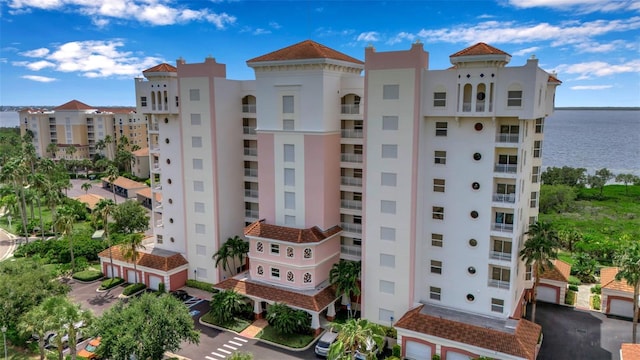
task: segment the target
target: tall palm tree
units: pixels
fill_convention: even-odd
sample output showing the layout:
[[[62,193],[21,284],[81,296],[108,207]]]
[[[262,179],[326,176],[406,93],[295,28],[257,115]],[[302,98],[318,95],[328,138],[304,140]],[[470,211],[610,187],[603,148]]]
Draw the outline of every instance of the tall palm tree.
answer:
[[[33,334],[37,335],[37,339],[40,356],[40,360],[45,360],[45,350],[46,340],[45,336],[51,331],[56,330],[56,326],[51,322],[50,315],[51,315],[47,308],[46,301],[32,308],[22,316],[18,327],[23,334],[31,336]]]
[[[360,288],[358,285],[358,279],[361,269],[361,263],[359,262],[350,261],[341,259],[339,262],[334,264],[331,269],[329,275],[330,283],[336,287],[336,295],[342,294],[342,305],[346,305],[351,303],[351,296],[353,295],[360,296]]]
[[[116,197],[114,180],[115,181],[119,176],[118,168],[113,165],[109,165],[106,170],[106,172],[107,178],[110,183],[114,199],[113,199],[115,203],[116,201]]]
[[[625,245],[620,247],[614,257],[614,263],[618,268],[618,272],[615,279],[619,281],[625,279],[628,285],[634,288],[633,301],[633,317],[632,340],[634,344],[637,342],[638,307],[638,300],[640,292],[640,244],[636,241],[628,241]]]
[[[520,258],[524,261],[527,266],[533,266],[534,272],[534,280],[532,300],[532,308],[531,321],[535,323],[535,319],[537,296],[537,291],[540,280],[540,276],[545,270],[553,267],[552,260],[557,258],[557,250],[560,245],[558,236],[551,223],[541,221],[537,221],[530,226],[529,230],[525,234],[529,236],[519,254]]]
[[[114,141],[113,137],[110,135],[106,135],[104,139],[103,139],[105,147],[107,150],[107,155],[110,160],[113,160],[114,156],[112,154],[112,147],[111,145]]]
[[[89,182],[85,182],[81,185],[81,189],[85,191],[86,195],[88,192],[88,190],[92,188],[92,184]]]
[[[77,151],[77,149],[75,145],[73,145],[66,147],[65,152],[68,155],[72,158]]]
[[[108,219],[110,215],[113,211],[117,205],[112,200],[108,199],[101,199],[98,203],[94,212],[95,216],[102,220],[103,228],[105,232],[105,238],[108,243],[109,254],[111,269],[111,278],[115,277],[114,270],[113,258],[112,253],[112,246],[110,237],[109,232],[109,228]]]
[[[382,326],[369,321],[365,319],[349,319],[343,324],[335,324],[332,326],[338,330],[338,335],[335,342],[330,346],[327,359],[331,360],[344,359],[356,359],[356,351],[369,358],[375,358],[374,352],[381,350],[384,345],[385,330]]]
[[[44,240],[44,231],[45,233],[44,224],[42,213],[41,195],[43,194],[44,190],[48,185],[48,180],[44,174],[37,172],[39,173],[33,173],[30,177],[30,181],[33,185],[36,192],[36,198],[38,209],[40,223],[41,235],[41,239]]]
[[[238,271],[238,266],[236,266],[236,258],[238,258],[240,262],[241,267],[249,251],[250,247],[249,243],[244,240],[237,235],[232,238],[228,238],[223,246],[229,247],[229,255],[233,262],[234,267],[232,273],[234,276]]]
[[[0,181],[12,183],[16,198],[20,200],[20,210],[23,229],[23,234],[28,244],[27,223],[26,203],[24,186],[25,184],[28,171],[24,164],[23,157],[14,157],[5,163],[0,172]]]
[[[138,250],[140,249],[144,249],[142,242],[144,235],[141,233],[133,233],[135,234],[130,234],[125,238],[124,249],[123,257],[127,260],[132,262],[134,267],[135,279],[135,283],[138,283],[137,266],[137,262],[139,253]]]
[[[212,258],[215,262],[215,267],[222,266],[223,271],[229,271],[229,260],[232,256],[230,247],[226,245],[228,243],[224,243],[213,255]]]
[[[68,239],[72,265],[71,272],[72,276],[75,271],[75,263],[73,243],[73,236],[72,236],[74,228],[73,228],[77,218],[72,209],[70,209],[63,207],[60,212],[60,216],[56,219],[55,226],[57,230],[66,238]]]
[[[57,151],[58,147],[56,143],[49,143],[46,148],[46,152],[49,153],[51,158],[55,158],[55,155]]]

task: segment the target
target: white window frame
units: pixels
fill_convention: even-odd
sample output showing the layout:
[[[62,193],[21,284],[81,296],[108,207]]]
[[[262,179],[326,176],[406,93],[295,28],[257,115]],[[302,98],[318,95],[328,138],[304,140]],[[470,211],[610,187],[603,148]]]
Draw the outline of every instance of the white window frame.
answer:
[[[431,236],[431,245],[435,247],[443,247],[444,239],[443,234],[432,233]]]
[[[504,301],[503,299],[491,298],[491,311],[494,312],[503,313],[504,311]]]
[[[433,191],[436,192],[440,192],[444,193],[445,191],[445,186],[446,180],[444,179],[440,179],[434,178],[433,181]]]
[[[433,107],[446,107],[446,97],[447,93],[445,92],[434,92],[433,95]]]
[[[435,136],[440,137],[446,137],[448,134],[448,123],[446,122],[435,122]]]
[[[431,300],[441,301],[442,291],[443,290],[439,287],[431,286],[429,288],[429,296]]]
[[[439,260],[430,260],[430,273],[435,274],[441,275],[443,271],[443,262]]]
[[[432,218],[436,220],[444,220],[444,207],[442,206],[432,206]]]
[[[278,279],[278,281],[281,277],[280,276],[280,268],[272,267],[270,267],[270,277],[274,279]],[[276,274],[278,275],[273,275]]]
[[[443,150],[437,150],[435,151],[434,152],[434,163],[437,164],[441,165],[445,165],[446,163],[447,152]]]
[[[280,256],[280,245],[278,244],[271,243],[270,246],[270,253],[271,255]]]

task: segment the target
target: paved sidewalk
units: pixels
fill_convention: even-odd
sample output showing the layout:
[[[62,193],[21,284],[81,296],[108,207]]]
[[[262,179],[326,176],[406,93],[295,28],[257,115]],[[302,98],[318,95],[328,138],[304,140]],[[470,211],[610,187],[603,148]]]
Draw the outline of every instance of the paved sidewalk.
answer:
[[[268,324],[267,320],[263,319],[260,319],[256,320],[244,330],[240,333],[241,336],[252,339],[265,328]]]
[[[590,310],[590,299],[591,293],[590,289],[596,284],[583,284],[585,285],[580,285],[578,286],[578,290],[576,302],[575,307],[581,309]]]

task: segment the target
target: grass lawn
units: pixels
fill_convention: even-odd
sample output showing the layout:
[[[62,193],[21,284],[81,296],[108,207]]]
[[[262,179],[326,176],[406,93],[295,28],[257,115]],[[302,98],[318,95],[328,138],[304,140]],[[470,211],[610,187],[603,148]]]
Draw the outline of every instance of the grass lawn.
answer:
[[[14,347],[10,345],[7,348],[7,358],[10,360],[35,360],[40,358],[38,353],[32,353],[28,350]],[[2,339],[0,339],[0,356],[4,357],[4,349]]]
[[[11,223],[12,228],[9,228],[9,224],[7,216],[3,216],[0,220],[0,228],[1,228],[11,233],[16,233],[16,230],[19,226],[20,230],[22,225],[20,217],[13,216]],[[46,227],[52,220],[52,215],[50,209],[45,206],[41,206],[42,212],[43,223],[45,224],[45,229],[49,229]],[[79,221],[74,224],[74,230],[79,231],[91,229],[91,225],[89,221]],[[39,227],[40,221],[39,214],[38,210],[37,205],[34,205],[34,217]],[[31,219],[30,213],[30,208],[28,205],[27,210],[27,218]],[[40,236],[39,232],[36,236]]]
[[[311,335],[307,334],[303,334],[283,335],[276,332],[274,328],[269,325],[262,330],[257,336],[259,338],[287,346],[293,348],[302,348],[306,346],[311,343],[315,338]]]
[[[563,261],[571,265],[575,264],[575,260],[569,252],[565,251],[559,251],[558,254],[558,259]]]
[[[242,332],[245,329],[252,323],[244,319],[238,318],[234,319],[236,320],[234,324],[227,324],[223,325],[216,322],[210,312],[201,317],[202,321],[210,324],[228,329],[238,333]]]

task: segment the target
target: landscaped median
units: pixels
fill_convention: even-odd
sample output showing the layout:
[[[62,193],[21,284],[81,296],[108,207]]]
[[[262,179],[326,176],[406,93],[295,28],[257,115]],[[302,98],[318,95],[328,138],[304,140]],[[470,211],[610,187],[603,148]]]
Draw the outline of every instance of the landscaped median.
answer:
[[[74,274],[73,277],[74,279],[79,281],[88,283],[93,282],[102,278],[103,278],[103,276],[102,272],[93,269],[89,269],[87,270],[81,271]]]
[[[100,286],[97,290],[98,292],[102,292],[107,291],[123,283],[124,283],[124,279],[117,277],[113,278],[111,278],[103,281]]]

